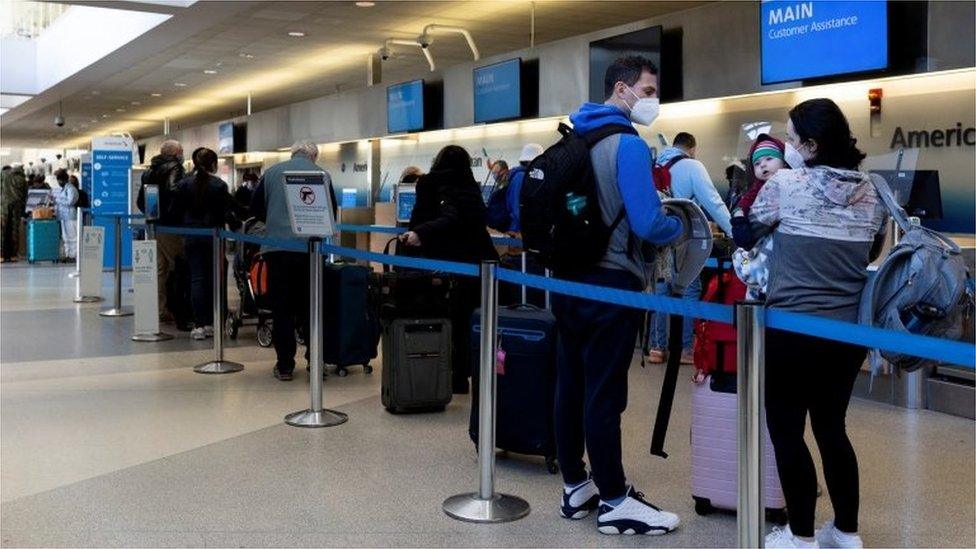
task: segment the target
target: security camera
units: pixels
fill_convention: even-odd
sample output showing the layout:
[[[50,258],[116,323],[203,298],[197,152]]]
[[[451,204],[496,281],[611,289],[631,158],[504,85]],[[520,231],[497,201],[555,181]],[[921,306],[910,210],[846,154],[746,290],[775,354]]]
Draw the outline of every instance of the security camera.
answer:
[[[417,41],[423,49],[427,49],[431,44],[433,40],[430,36],[425,33],[418,37]]]
[[[380,48],[379,53],[380,56],[382,61],[386,61],[390,58],[391,54],[391,52],[388,47],[383,46],[385,47]]]
[[[65,120],[62,115],[59,115],[55,116],[54,121],[55,126],[59,127],[63,127],[65,124]]]

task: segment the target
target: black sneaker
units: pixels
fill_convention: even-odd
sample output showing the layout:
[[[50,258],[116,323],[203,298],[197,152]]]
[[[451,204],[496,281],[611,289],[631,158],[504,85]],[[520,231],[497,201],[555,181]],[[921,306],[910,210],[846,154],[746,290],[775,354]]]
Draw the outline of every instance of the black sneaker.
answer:
[[[572,520],[579,520],[586,517],[594,510],[598,508],[600,496],[595,484],[590,477],[585,482],[579,485],[567,493],[564,487],[563,492],[562,503],[560,511],[560,515],[564,518]]]
[[[284,371],[280,370],[277,366],[275,366],[273,372],[275,378],[281,381],[293,381],[293,371]]]

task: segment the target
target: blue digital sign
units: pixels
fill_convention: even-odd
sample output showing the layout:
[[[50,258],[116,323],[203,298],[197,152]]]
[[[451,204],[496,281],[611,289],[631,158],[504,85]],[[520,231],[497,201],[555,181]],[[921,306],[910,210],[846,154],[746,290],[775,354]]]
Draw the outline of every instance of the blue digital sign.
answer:
[[[424,83],[421,79],[387,87],[388,133],[398,133],[423,130],[424,126]]]
[[[517,118],[522,115],[521,102],[521,58],[517,58],[484,67],[475,68],[473,72],[474,106],[474,123],[489,122]]]
[[[887,20],[887,3],[883,1],[829,1],[823,0],[802,2],[777,0],[766,0],[760,4],[762,64],[762,84],[768,84],[883,69],[888,67]]]

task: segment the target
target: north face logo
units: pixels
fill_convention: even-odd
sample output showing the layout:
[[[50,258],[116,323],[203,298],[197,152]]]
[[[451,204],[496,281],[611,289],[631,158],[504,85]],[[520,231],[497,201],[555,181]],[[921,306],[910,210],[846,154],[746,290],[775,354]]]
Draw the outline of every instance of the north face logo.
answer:
[[[544,173],[541,169],[537,168],[535,168],[529,173],[529,177],[533,179],[540,180],[544,180]]]

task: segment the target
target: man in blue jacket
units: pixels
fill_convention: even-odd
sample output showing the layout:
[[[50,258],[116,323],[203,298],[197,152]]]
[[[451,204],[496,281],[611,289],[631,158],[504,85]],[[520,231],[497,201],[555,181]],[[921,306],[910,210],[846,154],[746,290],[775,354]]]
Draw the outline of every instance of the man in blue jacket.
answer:
[[[628,373],[641,323],[641,312],[635,309],[557,294],[553,299],[553,311],[557,320],[559,347],[557,359],[556,426],[557,453],[564,480],[561,516],[577,521],[599,508],[598,530],[605,534],[662,534],[674,530],[679,522],[677,515],[661,510],[645,501],[642,494],[627,484],[622,464],[620,418],[626,407]],[[601,140],[591,150],[591,160],[597,183],[602,220],[610,227],[622,208],[626,214],[613,232],[605,255],[599,263],[573,279],[582,283],[639,291],[650,283],[638,239],[662,245],[676,240],[682,233],[681,221],[664,214],[652,180],[650,149],[637,135],[616,134]],[[605,103],[586,103],[570,117],[576,133],[584,134],[607,125],[652,124],[659,110],[657,69],[648,59],[634,56],[617,59],[605,73]],[[592,473],[588,473],[583,459],[584,447],[588,454]]]

